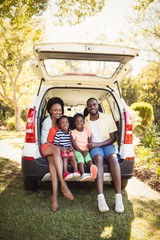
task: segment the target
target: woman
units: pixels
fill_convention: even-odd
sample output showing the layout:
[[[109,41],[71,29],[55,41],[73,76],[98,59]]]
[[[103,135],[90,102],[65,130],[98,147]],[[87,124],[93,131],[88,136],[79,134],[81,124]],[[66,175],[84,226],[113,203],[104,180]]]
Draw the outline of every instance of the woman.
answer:
[[[47,110],[50,115],[44,120],[42,124],[41,137],[41,149],[43,156],[47,158],[49,165],[49,170],[51,175],[52,189],[51,205],[51,209],[53,212],[57,211],[58,207],[58,179],[59,179],[61,186],[61,190],[63,194],[66,198],[68,200],[73,200],[74,198],[67,185],[64,179],[63,178],[63,168],[62,161],[60,153],[60,148],[54,145],[53,146],[54,138],[56,133],[59,129],[57,124],[57,120],[64,112],[64,105],[63,100],[57,97],[52,97],[54,98],[49,99],[47,106]]]

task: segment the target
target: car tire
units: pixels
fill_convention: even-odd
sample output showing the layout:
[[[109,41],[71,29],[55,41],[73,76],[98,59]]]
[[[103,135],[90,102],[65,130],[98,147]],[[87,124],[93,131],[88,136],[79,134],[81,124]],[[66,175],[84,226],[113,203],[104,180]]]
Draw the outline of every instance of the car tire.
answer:
[[[38,187],[38,180],[34,180],[28,179],[27,177],[23,179],[25,180],[23,181],[25,190],[32,191],[37,191]]]
[[[121,182],[121,189],[125,189],[128,183],[128,179],[122,179]]]

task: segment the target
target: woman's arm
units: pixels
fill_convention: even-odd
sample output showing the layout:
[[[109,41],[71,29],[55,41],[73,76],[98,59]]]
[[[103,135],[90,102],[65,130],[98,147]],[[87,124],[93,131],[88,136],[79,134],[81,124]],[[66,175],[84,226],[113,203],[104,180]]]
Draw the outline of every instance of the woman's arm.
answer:
[[[47,139],[49,132],[49,131],[52,126],[52,122],[50,116],[45,119],[44,120],[42,123],[41,134],[41,144],[44,144],[48,142]]]

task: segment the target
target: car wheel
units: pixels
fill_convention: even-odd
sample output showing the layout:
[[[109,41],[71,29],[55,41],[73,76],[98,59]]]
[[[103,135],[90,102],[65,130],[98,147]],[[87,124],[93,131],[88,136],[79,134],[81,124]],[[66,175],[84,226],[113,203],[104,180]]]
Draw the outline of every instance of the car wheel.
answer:
[[[128,183],[128,179],[122,179],[121,182],[121,189],[125,189]]]
[[[26,178],[24,178],[24,179],[23,183],[24,181],[24,186],[25,190],[33,191],[37,191],[38,187],[38,180],[33,180]]]

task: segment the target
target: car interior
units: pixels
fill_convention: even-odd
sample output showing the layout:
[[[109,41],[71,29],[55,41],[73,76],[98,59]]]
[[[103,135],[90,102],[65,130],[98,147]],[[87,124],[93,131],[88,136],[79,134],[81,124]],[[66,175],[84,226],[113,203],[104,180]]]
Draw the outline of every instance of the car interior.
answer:
[[[118,129],[117,140],[117,144],[119,147],[120,135],[120,127],[121,129],[120,122],[120,112],[118,108],[118,104],[116,104],[116,100],[113,95],[111,91],[107,91],[103,89],[79,88],[74,88],[76,87],[72,88],[51,88],[44,97],[42,101],[41,106],[39,109],[39,114],[40,118],[39,127],[41,130],[41,126],[44,119],[48,116],[48,112],[46,110],[48,100],[53,97],[59,97],[63,100],[65,104],[64,109],[64,113],[69,119],[70,125],[70,129],[74,129],[73,118],[73,116],[77,113],[81,113],[85,116],[87,116],[88,112],[87,114],[86,102],[90,97],[94,97],[98,99],[99,105],[99,111],[107,113],[112,114],[113,118],[115,121]],[[39,140],[40,138],[40,133],[39,135]]]

